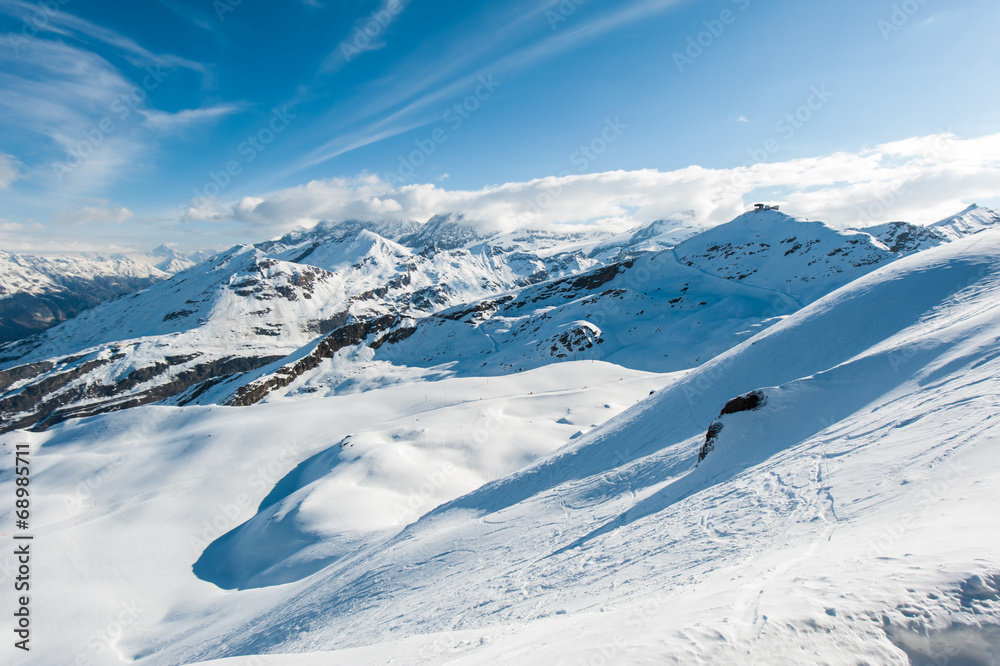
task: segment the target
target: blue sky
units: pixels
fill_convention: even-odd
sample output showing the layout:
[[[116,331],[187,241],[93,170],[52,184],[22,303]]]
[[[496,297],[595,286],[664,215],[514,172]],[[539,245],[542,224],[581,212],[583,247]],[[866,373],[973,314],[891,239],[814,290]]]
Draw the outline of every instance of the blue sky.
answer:
[[[667,216],[691,215],[709,224],[730,218],[755,197],[767,197],[840,224],[902,218],[926,222],[973,201],[997,204],[1000,49],[995,33],[1000,7],[994,0],[793,2],[788,0],[595,0],[466,2],[406,0],[291,0],[278,4],[246,0],[48,1],[0,0],[0,249],[142,249],[164,242],[183,247],[218,247],[270,237],[294,226],[337,217],[403,217],[413,219],[458,210],[492,225],[594,224],[624,227]]]

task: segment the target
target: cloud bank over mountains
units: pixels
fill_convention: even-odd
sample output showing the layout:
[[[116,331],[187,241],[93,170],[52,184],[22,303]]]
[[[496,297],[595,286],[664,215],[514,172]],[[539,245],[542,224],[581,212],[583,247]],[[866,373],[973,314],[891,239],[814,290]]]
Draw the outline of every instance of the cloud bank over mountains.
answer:
[[[835,226],[853,227],[900,219],[931,223],[974,201],[995,198],[1000,177],[1000,133],[966,140],[948,132],[882,144],[856,152],[839,152],[827,156],[775,162],[757,161],[767,156],[768,147],[749,151],[746,163],[733,169],[713,169],[695,166],[673,171],[644,170],[562,174],[523,182],[512,182],[470,190],[452,190],[434,183],[393,186],[389,177],[373,174],[318,180],[262,196],[247,196],[236,202],[194,201],[183,214],[184,221],[239,222],[261,235],[278,234],[295,227],[348,219],[425,221],[437,214],[460,213],[484,231],[509,231],[520,228],[572,230],[582,228],[619,230],[662,219],[682,217],[706,227],[724,223],[759,199],[783,204],[800,216],[819,216]]]

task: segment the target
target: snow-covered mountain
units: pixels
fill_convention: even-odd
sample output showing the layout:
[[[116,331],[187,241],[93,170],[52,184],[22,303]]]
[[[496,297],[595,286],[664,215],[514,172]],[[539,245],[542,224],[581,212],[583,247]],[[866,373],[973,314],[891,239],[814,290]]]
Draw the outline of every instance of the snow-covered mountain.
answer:
[[[389,228],[359,224],[325,225],[253,247],[238,247],[141,292],[88,311],[60,326],[28,339],[0,347],[0,411],[4,416],[4,428],[28,426],[42,421],[129,407],[170,397],[211,380],[235,376],[295,352],[323,334],[358,321],[375,321],[385,328],[405,314],[419,316],[537,280],[597,264],[582,251],[553,249],[552,242],[570,243],[566,238],[542,239],[537,245],[545,257],[523,251],[523,241],[504,239],[507,247],[481,244],[471,250],[460,248],[430,252],[406,248],[376,233],[380,230],[399,236],[414,231],[402,225]]]
[[[39,584],[33,598],[35,653],[14,663],[264,664],[723,663],[990,663],[1000,648],[1000,549],[997,397],[1000,393],[1000,231],[986,230],[921,251],[892,250],[872,237],[768,211],[749,214],[667,250],[606,254],[606,261],[534,282],[532,261],[582,261],[600,244],[552,239],[544,252],[456,232],[450,245],[405,246],[399,234],[373,225],[320,242],[304,231],[268,245],[237,248],[140,293],[102,305],[8,352],[22,355],[3,365],[4,401],[44,394],[79,413],[95,409],[94,387],[111,386],[110,400],[153,387],[165,396],[183,367],[195,372],[168,402],[0,435],[5,451],[19,441],[30,445]],[[396,279],[411,262],[415,290],[427,274],[478,277],[492,259],[509,268],[514,252],[535,256],[464,304],[448,302],[476,292],[472,278],[424,303],[399,285],[363,299],[356,289]],[[254,370],[197,368],[210,362],[263,363]],[[0,493],[13,494],[12,475],[0,477]],[[299,263],[305,247],[325,266]],[[76,347],[88,353],[80,360],[58,356]],[[198,351],[198,359],[155,360]]]
[[[959,214],[929,225],[931,229],[943,235],[950,240],[955,240],[979,233],[983,231],[1000,228],[1000,214],[989,209],[973,204]]]
[[[932,224],[924,226],[898,221],[864,228],[861,231],[871,234],[894,252],[906,254],[919,251],[973,235],[986,230],[1000,228],[1000,215],[989,209],[973,204],[958,214]]]
[[[839,231],[821,223],[797,219],[775,211],[751,213],[695,237],[670,250],[649,253],[569,277],[546,281],[417,319],[408,317],[385,323],[371,341],[371,362],[406,367],[447,368],[446,372],[466,376],[495,376],[574,359],[606,360],[625,367],[663,372],[689,369],[722,352],[811,301],[898,257],[865,233]],[[252,404],[276,392],[301,391],[335,393],[354,382],[355,371],[337,360],[339,354],[362,338],[345,339],[336,330],[329,338],[292,359],[264,369],[228,397],[208,393],[205,398],[240,405]]]
[[[148,289],[88,311],[58,327],[0,349],[0,409],[7,427],[46,427],[61,420],[167,400],[175,404],[253,404],[277,391],[345,391],[364,364],[430,368],[445,365],[448,373],[467,376],[506,374],[574,358],[605,359],[627,367],[663,372],[692,368],[819,296],[897,257],[869,237],[769,211],[748,214],[667,250],[607,244],[608,238],[526,232],[485,236],[456,216],[436,218],[427,224],[445,235],[444,242],[432,242],[408,225],[357,222],[317,227],[254,246],[236,247]],[[640,244],[676,230],[676,225],[657,224],[638,234]],[[360,347],[376,351],[343,366],[334,359]]]
[[[140,289],[162,280],[207,258],[207,253],[178,253],[162,245],[148,254],[103,256],[91,254],[51,257],[0,252],[0,342],[17,340],[54,326],[97,304]]]
[[[176,250],[165,245],[161,245],[147,253],[121,255],[136,262],[152,266],[162,271],[172,275],[194,266],[210,258],[215,252],[205,250],[185,251]]]

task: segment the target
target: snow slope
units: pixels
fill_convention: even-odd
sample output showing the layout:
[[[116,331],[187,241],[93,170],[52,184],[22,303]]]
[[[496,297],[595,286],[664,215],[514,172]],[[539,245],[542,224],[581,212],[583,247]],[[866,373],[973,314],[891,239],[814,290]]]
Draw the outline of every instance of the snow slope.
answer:
[[[427,664],[448,656],[467,663],[576,663],[612,653],[620,662],[739,663],[755,658],[768,663],[908,663],[906,654],[973,659],[995,649],[1000,619],[1000,526],[994,510],[1000,486],[996,465],[1000,313],[1000,234],[991,232],[913,256],[859,279],[696,370],[606,425],[527,469],[488,485],[430,513],[396,537],[322,572],[301,586],[281,591],[281,601],[233,622],[229,631],[194,629],[177,642],[202,644],[168,653],[184,659],[266,651],[291,652],[373,647],[353,654],[391,654],[383,642],[418,636],[441,649]],[[753,389],[763,389],[768,403],[759,410],[725,416],[718,443],[702,464],[694,466],[707,429],[729,399]]]
[[[193,574],[192,567],[224,549],[227,532],[254,547],[225,563],[250,595],[270,597],[270,590],[256,587],[282,578],[298,580],[319,565],[395,532],[439,504],[514,471],[611,418],[665,383],[663,377],[587,362],[500,378],[429,381],[333,398],[290,400],[248,409],[146,407],[60,425],[44,433],[13,433],[0,437],[6,458],[14,441],[31,441],[34,454],[32,482],[36,490],[33,527],[37,530],[35,651],[27,662],[5,658],[4,663],[63,663],[116,664],[151,645],[134,642],[141,632],[175,624],[177,607],[241,600]],[[0,557],[0,576],[7,576],[12,548],[5,547]],[[1,595],[0,610],[5,611],[11,595]],[[9,491],[11,477],[5,473],[0,486]],[[156,656],[152,663],[181,663]]]
[[[0,429],[48,426],[55,422],[154,402],[252,404],[310,372],[311,390],[340,391],[356,371],[342,363],[322,364],[340,351],[353,358],[357,344],[379,349],[376,361],[421,368],[449,365],[447,372],[465,376],[504,374],[575,358],[603,359],[628,367],[664,372],[692,368],[818,296],[896,257],[866,234],[840,232],[823,225],[769,212],[747,215],[682,243],[675,251],[652,251],[684,222],[657,223],[632,235],[627,245],[602,245],[608,238],[523,231],[484,237],[456,215],[438,218],[416,231],[404,224],[350,222],[297,231],[267,243],[233,248],[152,288],[100,306],[63,325],[15,344],[0,346]]]
[[[243,655],[266,655],[223,663],[391,663],[522,664],[633,663],[904,664],[924,658],[988,664],[1000,647],[1000,549],[997,397],[1000,393],[1000,232],[985,232],[883,265],[819,299],[691,371],[659,378],[589,361],[570,362],[498,378],[450,377],[328,397],[280,396],[253,408],[153,407],[62,424],[42,433],[10,432],[0,442],[31,441],[34,448],[38,535],[37,655],[46,662],[182,664]],[[775,256],[747,248],[754,235],[733,243],[740,261],[761,277],[772,274]],[[866,266],[816,251],[829,281]],[[719,415],[734,399],[757,389],[767,398],[757,409]],[[806,299],[816,286],[791,283],[785,296]],[[718,423],[713,449],[697,464],[711,424]],[[861,257],[880,257],[884,249],[860,238]],[[712,271],[715,251],[689,253]],[[0,493],[12,492],[8,474]]]
[[[1000,227],[1000,214],[987,208],[972,204],[959,214],[929,225],[931,229],[942,234],[950,240],[954,240],[978,233],[985,230],[992,230]]]
[[[860,231],[871,234],[894,252],[906,254],[927,249],[972,235],[982,231],[997,228],[1000,223],[1000,215],[989,209],[973,204],[959,214],[926,226],[922,226],[905,222],[892,222],[865,228]]]

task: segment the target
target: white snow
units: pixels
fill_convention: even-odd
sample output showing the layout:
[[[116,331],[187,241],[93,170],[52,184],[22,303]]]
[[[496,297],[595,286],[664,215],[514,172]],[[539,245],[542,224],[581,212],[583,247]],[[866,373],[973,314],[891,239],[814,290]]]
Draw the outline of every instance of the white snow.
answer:
[[[32,444],[34,652],[4,659],[11,664],[361,664],[824,663],[829,664],[990,663],[1000,651],[1000,348],[1000,231],[960,225],[964,236],[902,258],[873,237],[766,212],[752,213],[669,250],[642,255],[591,293],[555,280],[506,293],[513,299],[453,318],[426,316],[406,341],[376,350],[351,346],[252,408],[148,406],[59,424],[44,432],[15,431],[0,436],[8,471],[17,442]],[[260,326],[241,290],[294,290],[298,299],[280,303],[279,336],[244,335],[247,350],[267,339],[285,354],[305,354],[315,340],[304,323],[337,310],[349,296],[341,276],[361,255],[381,280],[417,254],[369,228],[316,255],[318,266],[294,262],[299,235],[265,248],[243,248],[144,292],[149,311],[101,306],[47,334],[34,359],[67,352],[66,340],[131,347],[124,358],[99,372],[122,372],[166,353],[155,345],[209,348],[233,326]],[[481,255],[464,246],[440,252],[463,275],[476,275]],[[541,353],[564,335],[588,351],[587,359],[546,359]],[[759,389],[767,398],[757,409],[719,415],[732,399]],[[0,575],[10,587],[13,540],[0,535]],[[195,314],[163,320],[178,304],[201,298]],[[713,423],[722,425],[703,462],[697,456]],[[663,353],[686,359],[674,369],[651,359]],[[12,474],[0,476],[0,496],[13,497]],[[134,342],[115,337],[122,326],[133,327]],[[12,594],[3,594],[0,613],[11,613]]]

